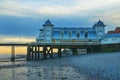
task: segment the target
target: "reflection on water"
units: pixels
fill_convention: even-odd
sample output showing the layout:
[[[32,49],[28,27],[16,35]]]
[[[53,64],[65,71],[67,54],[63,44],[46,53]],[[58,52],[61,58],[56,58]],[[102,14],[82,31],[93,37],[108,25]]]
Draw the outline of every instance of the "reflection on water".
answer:
[[[0,57],[0,59],[6,58],[10,58],[11,56],[11,54],[2,54],[1,52]]]
[[[70,80],[75,80],[73,79],[77,80],[80,80],[81,77],[83,79],[77,71],[75,71],[75,69],[69,66],[65,67],[50,67],[42,66],[40,67],[21,67],[15,68],[1,69],[0,72],[0,76],[1,80],[67,80],[65,79]],[[12,64],[14,65],[14,61]]]
[[[15,77],[15,68],[10,69],[12,70],[12,78],[10,79],[16,80]],[[15,62],[11,62],[13,66],[15,63]]]

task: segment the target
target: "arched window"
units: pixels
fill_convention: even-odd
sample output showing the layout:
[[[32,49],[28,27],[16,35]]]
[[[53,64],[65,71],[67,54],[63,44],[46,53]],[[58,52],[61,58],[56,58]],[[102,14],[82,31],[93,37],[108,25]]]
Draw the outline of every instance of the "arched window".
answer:
[[[80,33],[77,33],[77,37],[80,37]]]
[[[71,32],[69,32],[69,37],[71,37]]]
[[[61,32],[61,36],[64,37],[64,32]]]
[[[88,38],[88,32],[85,32],[85,38]]]

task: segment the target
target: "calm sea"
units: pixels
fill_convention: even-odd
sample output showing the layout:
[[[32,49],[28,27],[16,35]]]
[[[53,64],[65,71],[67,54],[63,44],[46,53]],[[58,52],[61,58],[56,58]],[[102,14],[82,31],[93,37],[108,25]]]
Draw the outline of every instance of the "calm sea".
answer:
[[[0,58],[10,58],[11,56],[11,54],[0,54]]]
[[[0,59],[5,58],[11,58],[11,54],[1,54],[0,52]],[[25,57],[27,55],[25,54],[17,54],[15,55],[16,59],[18,57]]]

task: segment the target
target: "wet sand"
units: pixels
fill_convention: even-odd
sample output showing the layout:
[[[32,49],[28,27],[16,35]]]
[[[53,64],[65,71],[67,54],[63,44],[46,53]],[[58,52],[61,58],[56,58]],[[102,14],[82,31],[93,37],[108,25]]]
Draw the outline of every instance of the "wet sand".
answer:
[[[59,58],[45,59],[47,60],[31,61],[27,62],[25,59],[19,60],[21,59],[14,61],[16,62],[4,61],[6,62],[1,61],[0,64],[0,80],[120,80],[120,52],[116,52],[112,53],[103,53],[85,54],[73,56],[68,56]]]
[[[24,60],[20,61],[19,60],[14,62],[1,62],[0,67],[0,79],[3,80],[95,80],[91,78],[86,75],[80,73],[77,69],[73,67],[68,64],[69,63],[71,59],[68,57],[63,57],[61,58],[57,58],[44,60],[36,61],[30,61],[28,62]]]

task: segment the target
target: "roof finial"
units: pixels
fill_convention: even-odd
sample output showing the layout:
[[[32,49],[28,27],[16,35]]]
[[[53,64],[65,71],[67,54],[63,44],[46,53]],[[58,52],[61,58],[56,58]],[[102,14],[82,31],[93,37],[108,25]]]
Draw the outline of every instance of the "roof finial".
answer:
[[[99,23],[101,21],[99,18]]]
[[[51,21],[49,19],[46,21]]]

